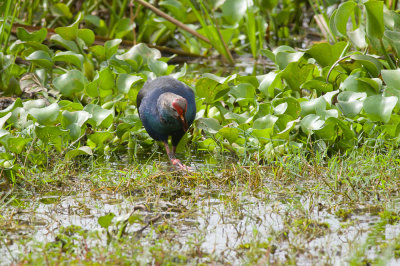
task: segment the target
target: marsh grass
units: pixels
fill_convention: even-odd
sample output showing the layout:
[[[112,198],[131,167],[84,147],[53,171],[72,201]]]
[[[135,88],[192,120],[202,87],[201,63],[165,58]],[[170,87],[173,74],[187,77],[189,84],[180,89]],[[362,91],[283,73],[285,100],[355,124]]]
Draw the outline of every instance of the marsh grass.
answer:
[[[42,174],[36,174],[34,169],[12,187],[2,188],[0,207],[2,211],[0,218],[0,252],[7,262],[26,264],[88,264],[98,263],[117,264],[196,264],[200,263],[231,264],[288,264],[377,263],[398,262],[399,254],[398,238],[399,226],[398,190],[399,182],[399,152],[393,148],[381,153],[371,149],[360,149],[344,155],[338,154],[331,155],[303,153],[291,154],[276,158],[264,164],[242,165],[233,158],[214,165],[195,164],[196,170],[190,173],[176,172],[164,163],[156,160],[142,164],[138,160],[132,164],[96,159],[84,159],[78,169],[73,162],[54,161],[54,167]],[[105,228],[99,225],[98,219],[110,213],[116,215]]]

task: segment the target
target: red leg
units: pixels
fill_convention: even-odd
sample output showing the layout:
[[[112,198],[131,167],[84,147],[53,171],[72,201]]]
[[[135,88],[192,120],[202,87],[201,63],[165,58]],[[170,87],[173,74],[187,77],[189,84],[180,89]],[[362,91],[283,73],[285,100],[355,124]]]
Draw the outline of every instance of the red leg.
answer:
[[[167,142],[164,142],[164,145],[169,158],[172,164],[178,166],[180,170],[185,170],[187,171],[192,170],[191,167],[189,167],[183,164],[182,163],[179,159],[176,158],[175,154],[176,150],[176,146],[173,146],[172,149],[172,153],[170,150],[169,146]]]

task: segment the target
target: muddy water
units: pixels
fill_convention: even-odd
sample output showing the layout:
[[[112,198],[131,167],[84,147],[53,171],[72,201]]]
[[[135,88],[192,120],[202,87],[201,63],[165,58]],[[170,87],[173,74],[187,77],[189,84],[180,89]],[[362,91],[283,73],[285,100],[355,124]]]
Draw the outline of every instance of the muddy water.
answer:
[[[16,223],[10,227],[2,228],[2,243],[0,250],[3,265],[10,264],[21,255],[27,252],[27,247],[34,243],[49,243],[55,241],[60,228],[73,225],[92,232],[98,232],[98,238],[93,238],[88,246],[108,245],[105,230],[99,225],[98,218],[110,212],[116,214],[115,221],[132,212],[133,206],[147,205],[152,208],[135,211],[135,214],[150,218],[161,214],[162,218],[144,230],[141,236],[143,245],[151,244],[151,237],[157,238],[154,228],[163,223],[167,223],[176,230],[170,233],[175,241],[183,244],[180,249],[184,251],[194,242],[199,243],[201,252],[212,255],[222,263],[228,262],[238,265],[246,262],[246,252],[257,243],[266,243],[273,248],[264,247],[270,263],[286,262],[293,253],[290,249],[297,249],[296,264],[305,265],[324,263],[339,265],[345,264],[358,246],[365,242],[372,225],[378,221],[379,217],[362,208],[354,214],[345,222],[319,206],[314,207],[307,197],[299,196],[298,201],[308,213],[306,218],[329,224],[329,228],[322,227],[322,232],[317,234],[307,234],[291,231],[287,229],[288,217],[296,217],[298,211],[293,199],[278,193],[253,195],[238,192],[236,201],[227,200],[231,197],[219,189],[206,189],[201,187],[192,190],[190,197],[181,196],[171,201],[160,199],[155,202],[146,202],[144,198],[130,196],[106,191],[79,193],[71,195],[45,195],[21,200],[26,202],[26,209],[8,206]],[[390,241],[400,233],[400,225],[387,225],[385,229],[386,240]],[[142,228],[143,224],[134,223],[127,226],[127,237],[131,237]],[[368,258],[373,259],[377,256],[371,248]],[[396,265],[400,260],[391,260],[389,264]],[[21,245],[21,239],[25,239],[24,245]]]

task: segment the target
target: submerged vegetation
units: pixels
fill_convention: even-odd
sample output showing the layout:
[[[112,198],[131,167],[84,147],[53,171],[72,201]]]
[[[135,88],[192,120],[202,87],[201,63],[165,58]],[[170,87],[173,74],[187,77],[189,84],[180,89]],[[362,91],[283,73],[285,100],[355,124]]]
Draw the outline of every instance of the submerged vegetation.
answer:
[[[15,4],[9,0],[1,4],[0,63],[0,163],[1,183],[0,250],[10,261],[26,263],[89,262],[94,260],[112,263],[248,263],[320,263],[322,257],[324,262],[377,263],[399,259],[398,234],[387,237],[400,220],[395,204],[397,199],[400,122],[399,16],[396,1],[253,1],[252,5],[246,0],[209,1],[171,0],[149,2],[117,0],[107,1],[19,1]],[[197,119],[178,147],[178,152],[185,152],[184,145],[191,148],[186,162],[196,168],[192,173],[166,171],[157,158],[158,147],[142,127],[136,107],[136,97],[146,80],[165,75],[173,76],[192,87],[196,95]],[[48,219],[37,217],[27,221],[23,214],[39,212],[49,216],[51,212],[46,206],[56,209],[54,219],[72,214],[80,225],[73,222],[49,225],[55,233],[48,238],[41,236]],[[209,73],[198,73],[194,64],[215,65],[215,61],[222,62],[222,69],[246,61],[252,66],[244,73],[235,70],[223,75],[217,68]],[[37,230],[37,235],[26,240],[11,238],[13,231]],[[300,42],[300,33],[308,36],[299,49],[289,46]],[[174,54],[197,60],[178,65],[179,58]],[[210,242],[210,238],[226,237],[227,245],[221,248],[222,241]],[[348,244],[342,250],[339,243],[345,234]],[[217,231],[212,237],[208,231],[210,223]],[[99,203],[98,199],[118,202],[114,204]],[[333,237],[332,247],[314,248],[328,244]],[[310,36],[317,36],[319,41],[311,42]],[[260,209],[260,218],[253,208]],[[232,233],[220,233],[224,228]],[[20,223],[29,225],[20,229]]]

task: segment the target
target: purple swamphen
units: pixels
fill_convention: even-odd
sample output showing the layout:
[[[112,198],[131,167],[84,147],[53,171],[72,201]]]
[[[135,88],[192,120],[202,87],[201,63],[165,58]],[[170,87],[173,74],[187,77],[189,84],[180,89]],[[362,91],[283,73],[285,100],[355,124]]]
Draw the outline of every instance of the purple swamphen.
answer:
[[[188,169],[175,155],[177,145],[183,136],[195,119],[196,111],[195,99],[193,90],[183,83],[169,76],[163,76],[146,82],[143,87],[139,92],[137,98],[137,104],[140,118],[148,134],[154,139],[163,142],[169,158],[173,165],[177,165],[181,169]],[[172,152],[169,146],[168,140],[171,135]]]

